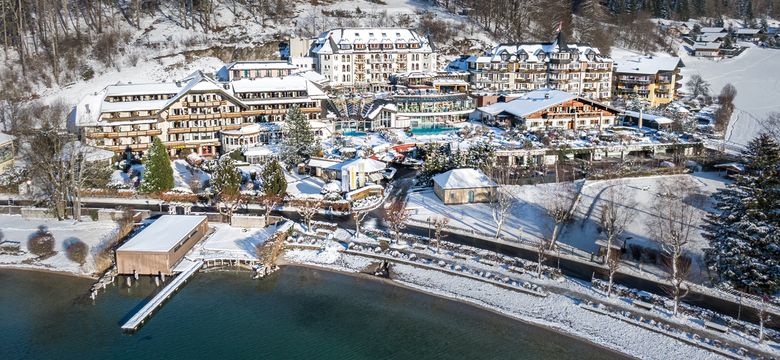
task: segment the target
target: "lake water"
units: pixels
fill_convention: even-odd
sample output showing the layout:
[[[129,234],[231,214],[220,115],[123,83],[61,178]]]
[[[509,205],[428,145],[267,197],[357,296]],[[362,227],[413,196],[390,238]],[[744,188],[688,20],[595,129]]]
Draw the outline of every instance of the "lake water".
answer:
[[[584,342],[502,317],[470,306],[370,280],[304,268],[288,267],[263,280],[250,280],[248,273],[199,273],[134,335],[122,334],[120,326],[133,310],[139,308],[154,288],[153,282],[143,278],[131,288],[116,286],[101,294],[94,302],[84,296],[92,281],[47,273],[7,270],[0,270],[0,359],[199,359],[203,358],[270,359],[615,359],[619,356]]]

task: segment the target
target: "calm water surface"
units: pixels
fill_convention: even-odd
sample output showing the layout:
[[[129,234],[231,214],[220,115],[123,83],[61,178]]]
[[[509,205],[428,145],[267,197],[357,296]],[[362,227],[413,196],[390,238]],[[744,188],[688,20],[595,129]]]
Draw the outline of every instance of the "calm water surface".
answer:
[[[94,303],[83,295],[92,283],[88,280],[37,272],[0,270],[0,359],[200,359],[204,358],[263,359],[616,359],[621,357],[589,344],[462,304],[437,298],[374,281],[304,268],[286,268],[266,280],[251,281],[247,273],[218,273],[198,274],[134,335],[123,334],[119,327],[154,289],[154,284],[145,278],[131,288],[116,286],[101,294]]]

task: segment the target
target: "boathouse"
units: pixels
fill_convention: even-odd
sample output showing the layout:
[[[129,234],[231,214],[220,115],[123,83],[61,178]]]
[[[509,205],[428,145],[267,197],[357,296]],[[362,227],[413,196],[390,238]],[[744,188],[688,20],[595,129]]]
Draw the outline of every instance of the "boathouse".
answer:
[[[204,237],[208,230],[207,216],[183,215],[164,215],[158,219],[116,250],[117,267],[119,274],[157,275],[162,274],[171,275],[174,267],[195,244]]]

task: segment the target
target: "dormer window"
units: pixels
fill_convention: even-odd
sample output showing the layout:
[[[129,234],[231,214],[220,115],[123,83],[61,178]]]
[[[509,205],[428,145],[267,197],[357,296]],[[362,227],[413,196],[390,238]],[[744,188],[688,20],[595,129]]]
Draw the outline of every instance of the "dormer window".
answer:
[[[369,37],[374,37],[374,34],[373,33],[369,33]]]
[[[386,33],[382,33],[382,37],[387,37],[387,34]]]

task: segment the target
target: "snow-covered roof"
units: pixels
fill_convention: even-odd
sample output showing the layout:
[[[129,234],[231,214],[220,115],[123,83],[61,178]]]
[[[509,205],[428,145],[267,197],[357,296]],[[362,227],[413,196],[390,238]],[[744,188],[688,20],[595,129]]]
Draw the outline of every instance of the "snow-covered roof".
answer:
[[[15,140],[15,136],[8,134],[0,132],[0,144],[6,143],[11,141]]]
[[[414,30],[402,28],[386,28],[379,27],[375,28],[343,28],[335,29],[321,33],[316,39],[313,54],[351,53],[356,51],[354,47],[347,49],[340,49],[338,45],[351,44],[391,44],[405,43],[407,44],[416,43],[420,44],[419,48],[391,49],[381,49],[381,51],[390,52],[400,51],[407,52],[432,52],[433,50],[428,39]],[[370,51],[366,45],[366,49],[358,51]]]
[[[673,71],[683,65],[679,57],[640,56],[632,56],[615,60],[615,73],[634,74],[647,74],[654,75],[661,71]]]
[[[243,155],[246,156],[268,156],[273,154],[275,150],[270,147],[266,145],[262,145],[264,146],[259,146],[248,148],[247,150],[243,151]]]
[[[329,79],[323,75],[315,71],[309,70],[295,73],[296,76],[302,77],[320,86],[325,86],[329,83]]]
[[[472,56],[466,61],[470,62],[489,63],[494,62],[498,63],[506,61],[512,62],[519,61],[530,63],[543,63],[549,61],[550,57],[548,54],[567,51],[576,52],[579,61],[584,62],[589,61],[589,55],[594,61],[605,62],[611,62],[612,60],[606,56],[602,56],[598,49],[587,45],[579,44],[565,44],[561,45],[556,41],[551,43],[508,44],[501,44],[496,46],[487,54],[483,56]],[[506,56],[506,60],[502,59],[502,55]]]
[[[643,113],[641,115],[643,120],[653,121],[660,125],[664,125],[673,123],[673,120],[669,118],[663,116]],[[638,119],[640,117],[640,113],[635,111],[625,111],[624,114],[629,117]]]
[[[443,189],[465,189],[474,188],[495,187],[498,185],[481,171],[473,168],[463,168],[459,169],[454,169],[437,175],[432,178],[434,182]]]
[[[517,117],[524,117],[533,113],[570,100],[577,98],[576,95],[558,90],[541,89],[529,92],[516,99],[509,102],[501,102],[477,109],[487,114],[496,115],[505,112]]]
[[[310,81],[303,77],[299,76],[286,76],[284,77],[271,77],[252,79],[243,79],[231,82],[230,85],[233,92],[238,93],[261,92],[286,91],[304,91],[310,96],[325,95],[322,91]]]
[[[715,33],[726,32],[727,30],[723,27],[703,27],[700,29],[700,33]]]
[[[716,42],[721,40],[728,35],[721,33],[705,33],[700,35],[697,38],[697,42]]]
[[[309,159],[307,165],[311,167],[318,168],[329,168],[335,165],[340,164],[340,160],[323,159],[311,158],[313,159]]]
[[[736,34],[741,35],[755,35],[760,33],[761,31],[761,29],[742,28],[736,30]]]
[[[178,93],[182,87],[180,83],[170,82],[162,82],[163,83],[125,84],[120,84],[110,85],[106,87],[106,96],[129,96],[152,95],[157,95],[168,94],[172,95]]]
[[[72,141],[63,145],[62,154],[62,161],[68,161],[73,154],[79,154],[83,157],[85,161],[90,162],[103,161],[112,159],[114,156],[114,152],[85,144],[80,141]]]
[[[167,252],[197,228],[206,218],[206,216],[196,215],[163,215],[123,245],[117,249],[118,252],[125,251],[152,252]]]
[[[387,164],[373,159],[367,158],[355,158],[341,163],[337,166],[343,171],[348,171],[352,169],[359,172],[371,173],[375,172],[382,171],[387,167]]]
[[[694,44],[694,50],[711,50],[720,49],[721,45],[721,44],[716,42],[712,42],[706,43],[698,42]]]
[[[234,130],[222,130],[221,134],[228,136],[240,136],[259,133],[261,129],[258,124],[249,124],[251,125],[241,127],[241,128]]]
[[[297,69],[297,67],[288,63],[287,61],[277,60],[269,60],[265,61],[239,61],[228,64],[226,67],[229,70],[275,70],[273,69],[282,70],[293,70]]]
[[[101,112],[123,112],[132,111],[155,110],[159,111],[164,107],[168,100],[153,100],[149,101],[138,101],[116,102],[103,102],[101,108]]]

